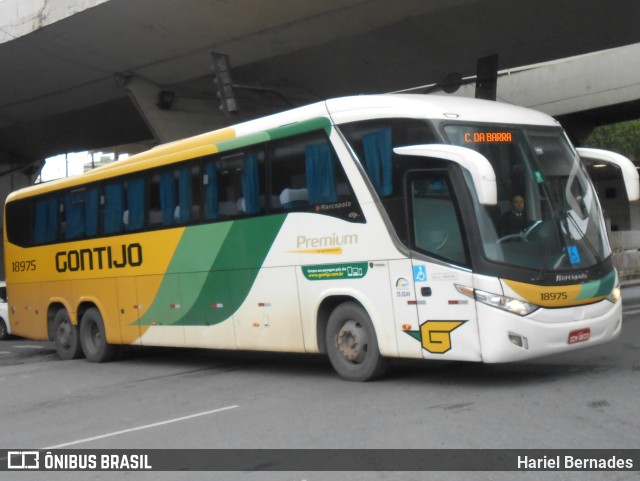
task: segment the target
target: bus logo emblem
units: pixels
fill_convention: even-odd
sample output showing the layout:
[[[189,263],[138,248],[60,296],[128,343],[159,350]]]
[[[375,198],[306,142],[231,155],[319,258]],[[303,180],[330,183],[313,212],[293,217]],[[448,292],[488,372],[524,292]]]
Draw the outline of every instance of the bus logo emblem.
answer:
[[[427,321],[420,325],[419,331],[403,331],[408,335],[421,342],[423,349],[433,354],[444,354],[452,349],[451,332],[459,327],[467,321]]]

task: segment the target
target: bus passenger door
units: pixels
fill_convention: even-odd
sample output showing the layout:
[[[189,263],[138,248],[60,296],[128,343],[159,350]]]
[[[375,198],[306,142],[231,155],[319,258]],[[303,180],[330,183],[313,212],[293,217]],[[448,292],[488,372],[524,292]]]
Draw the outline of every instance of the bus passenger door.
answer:
[[[480,361],[481,357],[475,301],[457,291],[456,285],[473,286],[473,274],[466,266],[470,265],[469,256],[454,189],[447,169],[411,172],[407,177],[407,194],[409,203],[410,235],[413,250],[412,261],[412,278],[418,315],[418,327],[412,334],[421,344],[423,358]]]

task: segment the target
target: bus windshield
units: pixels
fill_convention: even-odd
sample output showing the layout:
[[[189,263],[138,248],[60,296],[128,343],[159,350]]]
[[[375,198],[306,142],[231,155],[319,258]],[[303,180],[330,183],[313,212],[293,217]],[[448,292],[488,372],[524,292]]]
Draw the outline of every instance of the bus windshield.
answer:
[[[545,128],[451,124],[443,127],[449,143],[473,149],[484,155],[491,163],[496,174],[498,189],[498,206],[484,206],[474,199],[475,216],[478,220],[484,255],[491,262],[508,264],[517,267],[537,270],[542,273],[591,268],[611,254],[595,190],[579,160],[560,128]],[[469,175],[467,183],[472,182]]]

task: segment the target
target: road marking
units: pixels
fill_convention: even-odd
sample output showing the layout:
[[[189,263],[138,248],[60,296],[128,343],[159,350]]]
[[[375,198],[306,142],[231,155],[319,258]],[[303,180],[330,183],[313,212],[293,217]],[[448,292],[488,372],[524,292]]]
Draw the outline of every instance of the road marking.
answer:
[[[44,450],[57,449],[65,447],[89,442],[128,433],[160,426],[191,419],[207,415],[218,413],[239,407],[238,405],[233,405],[217,409],[194,414],[178,418],[171,419],[159,422],[118,431],[83,439],[43,448]]]
[[[12,347],[15,349],[43,349],[43,346],[39,345],[17,345]]]
[[[640,313],[640,309],[634,309],[632,310],[623,310],[623,314],[626,315],[632,315]]]

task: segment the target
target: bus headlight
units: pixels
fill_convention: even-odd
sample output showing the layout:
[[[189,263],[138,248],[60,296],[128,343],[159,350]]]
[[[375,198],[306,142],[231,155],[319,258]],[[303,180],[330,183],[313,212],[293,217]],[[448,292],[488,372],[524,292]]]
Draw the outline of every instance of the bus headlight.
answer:
[[[621,297],[621,287],[619,283],[617,283],[610,293],[606,298],[609,302],[616,303]]]
[[[528,302],[513,298],[501,295],[478,290],[462,286],[456,286],[457,290],[463,294],[473,298],[477,301],[521,316],[525,316],[537,310],[540,306]]]

